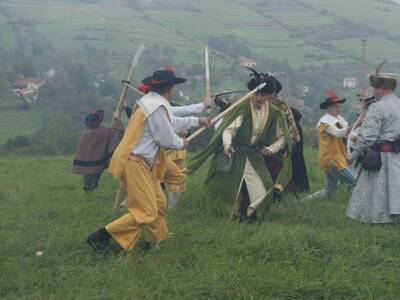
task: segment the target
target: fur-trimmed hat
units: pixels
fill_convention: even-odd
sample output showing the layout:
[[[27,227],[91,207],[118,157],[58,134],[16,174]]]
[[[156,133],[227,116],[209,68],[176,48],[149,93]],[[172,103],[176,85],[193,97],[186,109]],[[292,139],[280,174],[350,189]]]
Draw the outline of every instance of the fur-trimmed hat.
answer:
[[[380,64],[376,70],[375,74],[370,75],[369,80],[370,78],[370,85],[375,88],[380,88],[389,90],[393,91],[396,90],[397,86],[397,80],[394,78],[386,75],[382,75],[381,76],[380,71],[387,62],[389,60],[385,60]]]
[[[248,81],[247,86],[249,90],[253,90],[258,86],[263,83],[267,83],[266,84],[262,89],[258,91],[258,93],[271,94],[275,93],[277,88],[275,83],[275,79],[268,74],[260,73],[249,67],[245,67],[252,72],[251,73],[250,75],[251,79]]]
[[[271,75],[270,77],[274,80],[276,87],[276,94],[279,94],[280,93],[282,89],[282,85],[281,83],[275,76]]]

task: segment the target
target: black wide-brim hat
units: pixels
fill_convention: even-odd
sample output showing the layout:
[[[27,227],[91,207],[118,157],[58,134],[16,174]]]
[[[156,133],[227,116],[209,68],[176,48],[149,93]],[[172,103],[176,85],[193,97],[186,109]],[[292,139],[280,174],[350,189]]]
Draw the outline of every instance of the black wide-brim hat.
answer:
[[[168,87],[186,82],[186,79],[182,78],[176,77],[174,73],[170,71],[166,70],[158,70],[160,71],[155,71],[152,76],[147,77],[143,79],[142,83],[151,87],[158,88]]]
[[[341,104],[345,103],[347,99],[346,98],[340,99],[336,99],[328,98],[322,103],[321,103],[319,107],[324,110],[328,108],[328,107],[337,103]]]
[[[102,110],[99,110],[92,112],[86,117],[85,122],[86,126],[90,128],[94,128],[100,125],[103,120],[104,116],[104,111]]]

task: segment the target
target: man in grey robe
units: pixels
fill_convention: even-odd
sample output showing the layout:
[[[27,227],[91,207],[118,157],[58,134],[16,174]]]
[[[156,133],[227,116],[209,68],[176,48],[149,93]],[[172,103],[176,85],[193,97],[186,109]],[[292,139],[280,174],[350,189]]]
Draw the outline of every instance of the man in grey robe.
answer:
[[[389,223],[393,221],[393,217],[400,214],[400,155],[398,146],[400,134],[400,99],[394,94],[397,84],[396,79],[385,76],[373,76],[371,79],[371,84],[374,89],[374,95],[379,101],[370,105],[362,125],[359,129],[357,139],[354,144],[354,149],[349,158],[352,163],[360,158],[367,150],[372,148],[380,153],[382,165],[378,171],[370,171],[361,169],[357,185],[354,190],[349,204],[347,210],[347,216],[352,219],[365,223]]]

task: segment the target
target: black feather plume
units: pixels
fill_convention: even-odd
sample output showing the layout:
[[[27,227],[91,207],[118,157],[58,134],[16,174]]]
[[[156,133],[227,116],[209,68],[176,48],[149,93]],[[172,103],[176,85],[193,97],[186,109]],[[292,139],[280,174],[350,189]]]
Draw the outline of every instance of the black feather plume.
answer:
[[[261,81],[262,79],[261,73],[260,75],[257,71],[250,67],[245,66],[245,68],[246,68],[251,72],[250,77],[254,77],[256,80]]]

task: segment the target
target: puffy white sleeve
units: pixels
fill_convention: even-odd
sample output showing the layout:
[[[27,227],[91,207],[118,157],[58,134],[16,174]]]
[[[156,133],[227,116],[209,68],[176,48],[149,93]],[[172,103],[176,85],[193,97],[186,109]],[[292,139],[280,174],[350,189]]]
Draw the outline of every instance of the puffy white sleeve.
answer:
[[[195,127],[198,127],[199,125],[199,118],[197,117],[178,117],[174,116],[173,118],[172,116],[172,124],[174,128],[175,132],[179,133],[187,131]]]
[[[340,128],[340,129],[334,126],[330,126],[330,124],[325,130],[325,132],[332,136],[339,138],[346,138],[347,136],[347,127],[343,128]]]
[[[225,128],[222,134],[222,137],[224,149],[225,150],[231,146],[232,144],[232,140],[236,134],[237,130],[241,127],[242,123],[242,116],[239,116],[228,126]]]
[[[274,143],[267,147],[266,147],[271,153],[275,154],[286,147],[286,139],[283,131],[278,125],[277,130],[277,139]]]
[[[196,114],[202,113],[205,109],[205,107],[203,103],[197,103],[199,104],[194,104],[183,106],[172,106],[171,109],[174,116],[180,117],[184,117]]]
[[[149,116],[148,120],[148,124],[152,135],[155,141],[158,145],[167,149],[171,149],[178,150],[183,149],[184,145],[183,139],[179,138],[176,133],[168,117],[167,113],[163,107],[159,107]]]

